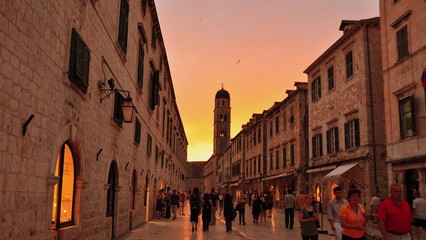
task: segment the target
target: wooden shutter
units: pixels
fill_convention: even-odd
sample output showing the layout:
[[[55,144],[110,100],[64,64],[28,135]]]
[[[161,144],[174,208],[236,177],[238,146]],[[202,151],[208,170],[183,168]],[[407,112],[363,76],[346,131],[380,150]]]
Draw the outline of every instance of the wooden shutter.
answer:
[[[339,150],[339,134],[338,127],[336,127],[335,130],[335,151],[338,152]]]
[[[327,154],[330,154],[331,152],[331,130],[327,131],[326,139],[327,143],[326,142],[327,146]]]
[[[141,124],[138,118],[136,118],[135,127],[135,135],[134,139],[135,143],[140,144],[141,136]]]
[[[320,156],[323,156],[323,147],[322,134],[320,134],[318,135],[319,139],[319,144],[320,152]]]
[[[349,133],[349,123],[345,123],[344,127],[345,127],[344,131],[345,137],[345,148],[348,149],[349,147],[350,138]]]
[[[123,120],[122,105],[124,101],[124,97],[118,92],[115,92],[114,110],[114,116],[113,118],[116,123],[120,126],[123,124]]]
[[[90,50],[82,39],[77,32],[75,28],[73,28],[72,31],[71,47],[70,51],[69,72],[68,77],[69,75],[70,80],[74,82],[85,94],[88,88],[89,71],[90,65]]]
[[[312,138],[312,154],[313,158],[317,157],[316,152],[316,140],[315,142],[316,136],[315,136],[313,137]]]
[[[317,79],[318,83],[318,94],[317,98],[319,99],[321,96],[321,77],[318,77],[318,81]]]
[[[158,103],[158,99],[159,81],[159,72],[157,69],[151,76],[151,85],[149,103],[150,109],[153,110],[155,109],[155,105],[159,104]]]
[[[128,28],[128,21],[129,9],[129,5],[128,0],[121,0],[120,14],[119,25],[118,41],[120,46],[125,53],[127,52],[127,48]]]
[[[355,135],[355,146],[360,146],[360,134],[359,123],[359,119],[354,119],[356,120],[352,120],[354,121]]]
[[[143,83],[144,67],[144,51],[142,42],[140,40],[139,45],[139,50],[138,67],[138,73],[137,80],[138,86],[142,88],[143,87]]]
[[[415,100],[413,95],[411,96],[410,97],[411,114],[412,121],[411,119],[412,123],[412,126],[413,136],[417,135],[416,134],[416,122],[415,105]]]

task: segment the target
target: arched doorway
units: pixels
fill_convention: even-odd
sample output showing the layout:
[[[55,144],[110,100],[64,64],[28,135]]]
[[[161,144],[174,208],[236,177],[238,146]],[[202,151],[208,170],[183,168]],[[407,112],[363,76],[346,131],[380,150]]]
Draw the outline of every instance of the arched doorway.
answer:
[[[419,180],[418,182],[419,177],[417,169],[410,169],[406,171],[405,176],[405,180],[406,198],[407,202],[412,206],[413,196],[413,192],[419,190]]]
[[[70,142],[65,142],[62,146],[60,151],[57,156],[54,175],[59,181],[54,186],[54,190],[52,208],[52,231],[56,232],[58,228],[74,225],[74,206],[75,198],[76,176],[76,162],[71,146]]]
[[[114,239],[116,234],[115,228],[116,204],[116,192],[118,185],[118,169],[117,165],[115,161],[112,161],[112,162],[109,169],[108,178],[107,202],[106,218],[107,217],[111,217],[112,219],[111,223],[112,221],[111,239]]]

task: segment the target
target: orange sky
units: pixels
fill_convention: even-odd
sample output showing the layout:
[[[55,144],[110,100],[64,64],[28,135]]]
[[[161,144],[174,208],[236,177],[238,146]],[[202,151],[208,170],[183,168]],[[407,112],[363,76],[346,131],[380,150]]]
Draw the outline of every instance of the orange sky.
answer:
[[[343,34],[338,30],[341,20],[356,20],[379,16],[379,0],[211,0],[156,0],[156,7],[165,44],[178,106],[189,144],[188,149],[188,161],[206,161],[213,153],[213,115],[215,94],[221,87],[222,82],[231,97],[231,138],[241,130],[241,125],[247,123],[253,113],[259,113],[285,98],[287,89],[296,89],[293,85],[295,81],[308,81],[303,71]]]

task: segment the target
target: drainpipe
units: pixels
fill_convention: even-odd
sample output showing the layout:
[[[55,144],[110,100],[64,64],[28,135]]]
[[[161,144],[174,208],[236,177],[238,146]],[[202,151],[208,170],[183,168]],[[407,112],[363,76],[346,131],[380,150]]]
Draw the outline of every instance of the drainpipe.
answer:
[[[369,23],[367,23],[365,28],[366,30],[367,51],[368,72],[369,91],[370,103],[371,107],[370,108],[371,122],[373,135],[372,133],[373,153],[373,163],[374,179],[375,184],[376,182],[375,188],[375,192],[376,196],[378,193],[377,176],[376,149],[375,130],[374,109],[373,99],[372,86],[371,65],[369,41],[369,34],[368,29]]]

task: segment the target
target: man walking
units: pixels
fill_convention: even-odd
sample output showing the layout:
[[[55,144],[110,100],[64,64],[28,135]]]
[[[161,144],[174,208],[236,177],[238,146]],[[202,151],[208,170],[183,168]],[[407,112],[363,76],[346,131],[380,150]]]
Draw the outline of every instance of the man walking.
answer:
[[[390,188],[390,197],[380,203],[378,211],[378,216],[380,232],[382,233],[382,240],[411,240],[411,236],[410,232],[411,228],[411,223],[413,219],[410,209],[409,205],[406,201],[402,200],[402,193],[403,191],[401,185],[397,184],[392,184]]]
[[[426,226],[426,199],[420,197],[420,192],[416,191],[412,193],[415,199],[413,201],[413,214],[414,220],[413,225],[415,228],[415,233],[417,237],[418,240],[420,240],[420,231],[425,232]]]
[[[294,221],[294,210],[296,201],[295,197],[290,193],[293,191],[289,190],[285,196],[284,199],[285,218],[285,224],[286,228],[288,228],[293,229]]]
[[[341,240],[342,238],[342,227],[340,221],[340,209],[341,209],[343,205],[348,204],[348,201],[342,197],[342,188],[340,187],[334,187],[333,191],[335,198],[329,201],[328,206],[328,219],[330,223],[331,229],[333,230],[334,234],[336,240]]]
[[[171,217],[170,204],[172,194],[171,189],[170,187],[167,187],[167,192],[165,196],[166,210],[166,214],[165,218],[169,218]]]
[[[216,212],[218,205],[218,196],[215,192],[215,190],[214,188],[211,190],[210,199],[212,202],[213,206],[211,210],[211,218],[210,225],[215,225],[216,223]]]

